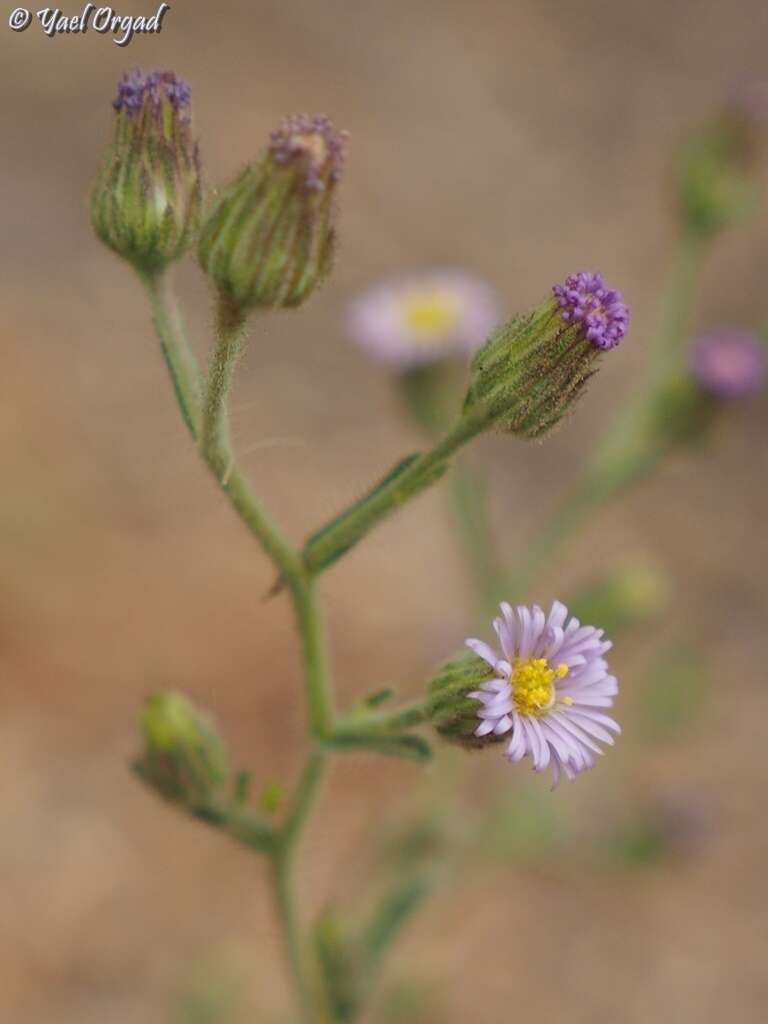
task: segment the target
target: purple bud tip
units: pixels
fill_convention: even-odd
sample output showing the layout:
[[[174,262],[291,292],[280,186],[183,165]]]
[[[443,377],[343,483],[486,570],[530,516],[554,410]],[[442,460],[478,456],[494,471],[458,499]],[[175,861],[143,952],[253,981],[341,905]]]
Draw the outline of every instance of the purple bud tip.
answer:
[[[629,311],[620,292],[606,287],[600,273],[583,271],[569,275],[564,283],[553,286],[553,292],[563,321],[567,324],[578,322],[582,325],[587,339],[598,349],[607,350],[619,344],[626,332],[629,320]]]
[[[155,111],[159,110],[162,99],[166,98],[177,112],[189,106],[191,98],[191,88],[185,80],[177,77],[172,71],[155,71],[145,74],[138,68],[134,67],[124,74],[123,78],[118,84],[117,95],[112,104],[117,111],[123,110],[132,115],[138,113],[146,100]]]
[[[329,118],[324,115],[308,115],[304,114],[286,118],[270,136],[270,151],[274,160],[281,164],[297,163],[305,166],[305,186],[312,191],[323,191],[329,181],[334,183],[340,179],[344,160],[344,154],[348,133],[336,130]]]
[[[747,330],[731,327],[723,327],[697,338],[689,349],[688,361],[690,372],[703,389],[718,398],[733,399],[755,392],[760,388],[768,372],[768,349],[760,337]]]

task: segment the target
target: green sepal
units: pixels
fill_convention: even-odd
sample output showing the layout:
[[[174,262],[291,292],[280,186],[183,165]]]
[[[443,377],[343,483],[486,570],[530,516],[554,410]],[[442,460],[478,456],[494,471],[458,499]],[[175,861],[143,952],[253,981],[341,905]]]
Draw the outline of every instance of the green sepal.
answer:
[[[480,749],[490,744],[502,741],[504,737],[491,734],[478,738],[474,733],[479,723],[477,712],[480,706],[476,698],[467,697],[470,692],[476,690],[481,683],[493,678],[493,670],[484,660],[473,653],[466,652],[443,663],[429,682],[427,704],[428,714],[433,726],[443,739],[456,743],[468,749]]]
[[[301,169],[278,164],[268,152],[220,190],[206,211],[200,228],[198,256],[201,265],[219,291],[244,316],[254,308],[287,308],[299,306],[331,271],[335,244],[333,180],[322,190],[307,190]]]
[[[143,275],[155,275],[185,254],[196,236],[202,202],[202,189],[198,145],[192,136],[191,121],[187,112],[176,110],[164,94],[158,105],[148,95],[139,112],[118,111],[115,117],[114,139],[106,154],[96,178],[91,197],[91,221],[96,234],[102,242],[131,264]]]

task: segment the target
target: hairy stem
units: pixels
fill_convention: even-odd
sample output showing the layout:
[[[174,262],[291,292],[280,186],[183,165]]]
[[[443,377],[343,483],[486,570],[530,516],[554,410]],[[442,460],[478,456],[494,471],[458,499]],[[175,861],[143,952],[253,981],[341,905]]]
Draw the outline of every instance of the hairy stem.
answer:
[[[298,553],[266,510],[236,466],[235,457],[230,444],[227,413],[227,398],[235,365],[241,350],[244,327],[242,320],[232,316],[226,307],[221,307],[219,315],[217,344],[212,356],[203,409],[203,419],[200,440],[200,452],[228,499],[287,581],[301,582],[302,569]]]
[[[178,311],[166,277],[161,274],[141,274],[140,278],[147,292],[155,326],[183,420],[193,437],[197,439],[202,417],[202,381],[200,369],[193,353],[186,340]]]
[[[223,304],[219,312],[217,345],[212,357],[205,395],[201,401],[199,371],[193,366],[174,314],[169,290],[165,282],[155,278],[145,278],[155,322],[182,415],[194,438],[198,440],[200,453],[237,513],[274,563],[290,594],[301,642],[308,710],[308,732],[311,743],[331,730],[333,718],[324,630],[314,583],[305,570],[299,552],[284,535],[257,498],[236,465],[229,438],[227,400],[234,369],[242,344],[245,323]],[[319,1019],[313,1003],[311,982],[304,956],[294,904],[292,873],[293,854],[315,797],[324,767],[324,753],[312,748],[283,827],[267,839],[237,823],[228,823],[229,830],[244,843],[269,852],[275,906],[305,1022],[312,1024]]]
[[[281,857],[287,861],[291,861],[297,840],[305,823],[324,773],[326,761],[324,751],[312,748],[308,754],[295,795],[279,835],[278,850]]]
[[[325,632],[318,601],[315,580],[303,575],[288,579],[294,611],[301,639],[306,688],[310,739],[320,739],[330,731],[334,716],[330,688]]]
[[[338,719],[334,730],[335,734],[342,734],[349,731],[358,734],[365,732],[378,733],[392,733],[415,727],[426,721],[428,715],[426,703],[422,700],[408,703],[387,711],[365,712],[353,712],[348,716]]]

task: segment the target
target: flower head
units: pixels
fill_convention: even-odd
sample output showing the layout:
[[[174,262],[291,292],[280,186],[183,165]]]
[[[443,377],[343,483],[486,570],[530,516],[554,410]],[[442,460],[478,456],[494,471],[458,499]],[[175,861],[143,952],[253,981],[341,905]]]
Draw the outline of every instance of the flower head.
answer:
[[[461,352],[470,352],[479,347],[499,320],[498,298],[488,283],[464,271],[447,269],[426,271],[396,278],[376,285],[359,296],[349,308],[349,329],[354,341],[381,360],[401,368],[424,365]]]
[[[556,600],[547,615],[538,606],[513,608],[507,603],[500,604],[501,616],[493,621],[501,652],[478,639],[468,639],[465,644],[490,666],[495,676],[468,695],[478,701],[476,736],[511,734],[506,750],[507,759],[515,763],[530,754],[536,772],[552,767],[554,789],[563,774],[572,781],[579,772],[594,765],[595,756],[603,753],[597,742],[613,745],[612,732],[621,732],[617,723],[599,709],[611,707],[618,690],[617,679],[609,673],[603,656],[612,645],[603,638],[603,631],[568,617],[568,609]]]
[[[311,191],[323,191],[329,183],[337,183],[341,177],[347,133],[337,131],[328,117],[324,115],[311,116],[304,114],[285,118],[279,127],[270,134],[270,152],[277,164],[298,166],[304,177],[304,186]]]
[[[96,181],[92,196],[91,212],[94,231],[103,242],[142,272],[156,272],[182,256],[190,244],[196,230],[201,202],[201,187],[198,148],[191,129],[191,92],[189,84],[170,71],[143,72],[135,67],[123,76],[112,104],[115,111],[114,139]]]
[[[692,375],[704,390],[719,398],[728,399],[736,398],[758,391],[768,373],[768,348],[760,337],[744,329],[724,327],[702,336],[693,342],[689,351],[689,367]]]
[[[299,115],[285,119],[270,135],[269,145],[263,155],[220,191],[201,227],[198,254],[202,266],[230,307],[242,317],[253,308],[295,307],[302,303],[330,272],[335,244],[334,201],[343,163],[347,133],[337,131],[325,115]]]
[[[629,320],[629,311],[620,292],[606,287],[600,273],[583,271],[569,275],[563,284],[554,285],[552,290],[560,310],[561,319],[567,324],[577,322],[582,325],[587,339],[596,347],[605,350],[615,347],[625,335]]]
[[[619,292],[606,287],[599,273],[581,272],[571,274],[563,284],[552,287],[552,296],[529,312],[501,325],[475,354],[472,361],[470,386],[465,405],[466,412],[485,408],[495,426],[523,437],[533,438],[541,436],[557,424],[583,393],[604,352],[616,346],[627,331],[629,314]]]
[[[146,74],[135,66],[125,73],[122,80],[118,84],[118,92],[112,104],[116,111],[124,110],[131,115],[138,114],[146,102],[156,113],[160,110],[164,97],[177,110],[188,109],[191,101],[191,87],[185,80],[178,77],[171,71],[154,71]]]

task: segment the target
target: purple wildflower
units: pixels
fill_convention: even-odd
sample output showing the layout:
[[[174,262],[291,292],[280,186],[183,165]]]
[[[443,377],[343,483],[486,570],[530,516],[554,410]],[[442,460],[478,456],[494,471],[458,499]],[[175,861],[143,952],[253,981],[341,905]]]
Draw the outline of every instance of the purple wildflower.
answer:
[[[606,287],[600,273],[583,271],[569,275],[564,283],[552,286],[562,320],[568,324],[579,322],[583,325],[587,339],[598,349],[607,350],[619,344],[628,329],[629,311],[620,292]]]
[[[385,362],[404,368],[427,364],[458,352],[471,352],[478,348],[498,322],[499,308],[496,294],[488,283],[461,270],[430,270],[382,282],[361,294],[351,305],[348,319],[351,336],[363,347]]]
[[[323,191],[328,181],[335,183],[340,180],[344,158],[344,152],[348,135],[347,131],[337,131],[328,117],[324,115],[311,116],[304,114],[286,118],[270,136],[270,151],[273,158],[278,164],[302,163],[306,164],[305,185],[309,191]]]
[[[177,77],[172,71],[155,71],[145,74],[138,68],[134,67],[124,74],[123,79],[119,82],[117,95],[113,102],[114,108],[118,111],[123,110],[132,115],[140,111],[146,99],[153,110],[158,110],[164,96],[177,111],[188,107],[191,99],[191,88],[185,80]]]
[[[477,736],[511,734],[505,756],[514,763],[531,754],[535,772],[552,767],[554,790],[563,774],[571,782],[580,771],[594,766],[594,755],[603,753],[596,741],[613,745],[611,732],[620,733],[618,723],[598,709],[611,707],[619,688],[615,677],[609,674],[603,655],[613,646],[603,639],[603,631],[568,618],[568,609],[556,600],[547,616],[538,606],[513,608],[507,603],[500,604],[501,616],[493,621],[502,653],[478,639],[467,639],[466,645],[491,666],[496,676],[468,695],[479,701]]]
[[[733,327],[722,327],[698,338],[692,344],[689,351],[689,364],[690,372],[704,390],[717,397],[725,399],[737,398],[757,391],[762,384],[768,371],[768,349],[760,337],[746,330]]]

